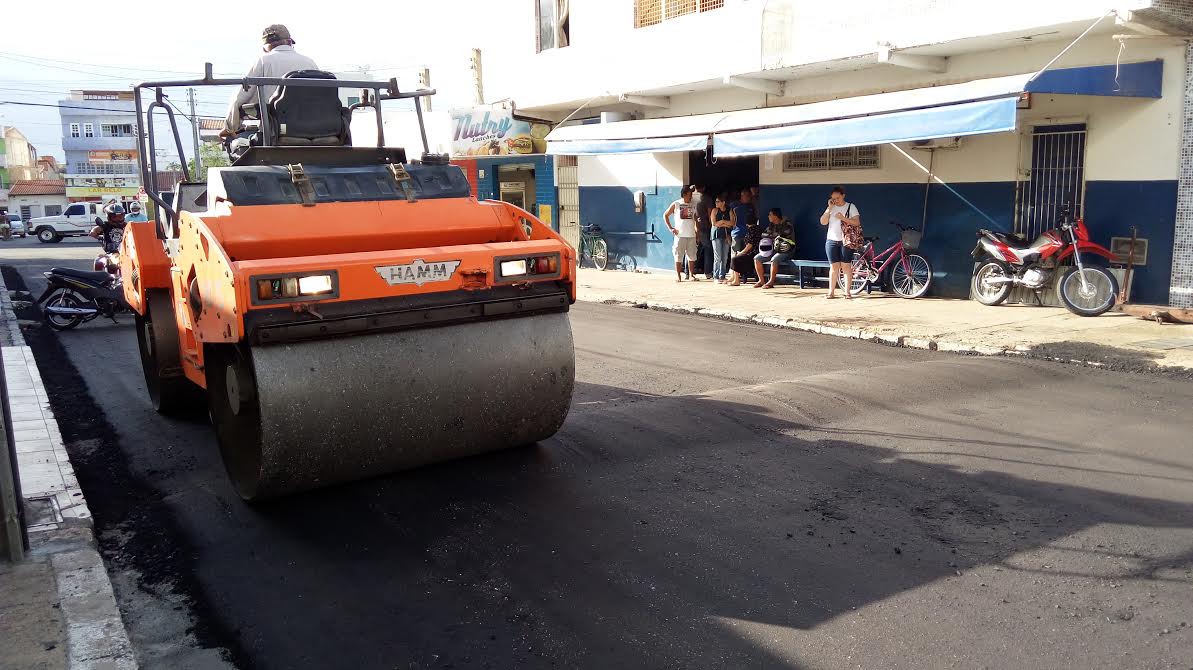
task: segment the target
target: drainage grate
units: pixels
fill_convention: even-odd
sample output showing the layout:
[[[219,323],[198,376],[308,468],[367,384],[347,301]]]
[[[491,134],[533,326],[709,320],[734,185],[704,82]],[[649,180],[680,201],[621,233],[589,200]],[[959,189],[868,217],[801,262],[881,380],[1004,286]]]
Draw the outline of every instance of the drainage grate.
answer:
[[[1172,338],[1170,339],[1160,339],[1143,341],[1131,343],[1131,346],[1150,349],[1163,350],[1168,350],[1186,348],[1193,348],[1193,338]]]
[[[43,497],[25,498],[24,505],[27,527],[31,527],[62,522],[63,518],[58,509],[55,499],[51,497]]]

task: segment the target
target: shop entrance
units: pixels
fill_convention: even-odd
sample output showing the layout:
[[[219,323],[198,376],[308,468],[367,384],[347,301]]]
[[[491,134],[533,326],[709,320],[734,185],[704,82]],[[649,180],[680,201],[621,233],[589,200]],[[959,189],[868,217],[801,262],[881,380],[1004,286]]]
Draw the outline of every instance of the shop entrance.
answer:
[[[497,174],[499,199],[524,209],[533,210],[536,178],[533,164],[504,164],[497,167]]]
[[[688,184],[703,185],[707,193],[714,196],[726,193],[733,199],[744,188],[758,185],[760,177],[760,165],[758,156],[708,159],[708,152],[691,152],[688,156]]]

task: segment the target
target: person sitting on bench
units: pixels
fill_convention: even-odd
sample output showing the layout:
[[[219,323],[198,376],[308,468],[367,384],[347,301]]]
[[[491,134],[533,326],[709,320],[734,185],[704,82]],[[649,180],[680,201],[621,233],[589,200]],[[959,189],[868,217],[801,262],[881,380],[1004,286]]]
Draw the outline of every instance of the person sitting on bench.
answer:
[[[768,215],[769,226],[763,236],[773,239],[774,253],[767,258],[760,253],[753,258],[758,281],[752,286],[756,288],[770,289],[774,286],[780,264],[790,262],[793,258],[795,247],[793,226],[790,220],[784,218],[780,208],[772,208]],[[770,269],[769,280],[765,280],[765,275],[763,264],[768,259],[770,263]]]

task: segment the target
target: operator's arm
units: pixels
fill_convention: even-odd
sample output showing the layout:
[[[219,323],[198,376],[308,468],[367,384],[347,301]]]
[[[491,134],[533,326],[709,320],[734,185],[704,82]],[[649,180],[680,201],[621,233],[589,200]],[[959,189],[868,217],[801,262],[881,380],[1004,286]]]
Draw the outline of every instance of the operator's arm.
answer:
[[[257,87],[253,86],[246,88],[242,86],[237,92],[232,101],[225,121],[224,134],[232,135],[239,131],[241,124],[241,107],[251,103],[256,99]],[[264,73],[263,59],[259,59],[246,74],[246,78],[261,77]]]

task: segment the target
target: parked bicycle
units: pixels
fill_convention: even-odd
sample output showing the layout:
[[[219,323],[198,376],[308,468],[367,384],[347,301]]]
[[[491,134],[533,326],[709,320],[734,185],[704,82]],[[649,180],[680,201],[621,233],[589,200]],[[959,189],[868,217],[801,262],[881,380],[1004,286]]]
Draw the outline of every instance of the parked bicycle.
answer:
[[[602,234],[600,227],[594,224],[583,225],[580,232],[580,262],[581,266],[588,262],[598,269],[603,270],[607,269],[609,258],[608,245]]]
[[[932,279],[932,268],[925,257],[908,251],[918,248],[922,234],[918,229],[903,226],[894,221],[890,221],[901,231],[900,240],[880,253],[875,253],[874,244],[879,237],[866,237],[863,248],[855,252],[851,265],[853,270],[851,291],[855,294],[868,289],[872,283],[878,282],[889,271],[886,283],[894,293],[905,298],[917,298],[926,294]],[[846,289],[844,276],[837,278],[839,288]]]

